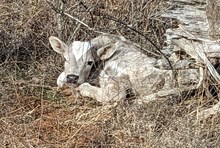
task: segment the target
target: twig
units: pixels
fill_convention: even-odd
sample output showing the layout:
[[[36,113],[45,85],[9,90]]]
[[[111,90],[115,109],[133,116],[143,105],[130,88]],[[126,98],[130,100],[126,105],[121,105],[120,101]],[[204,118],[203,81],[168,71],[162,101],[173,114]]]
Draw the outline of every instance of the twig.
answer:
[[[97,33],[102,34],[106,34],[106,33],[98,31],[88,25],[82,21],[75,17],[74,17],[71,15],[65,12],[62,12],[57,8],[50,2],[47,0],[46,1],[56,13],[58,13],[62,15],[62,14],[67,16],[81,24],[90,30]]]
[[[145,35],[139,31],[131,27],[124,22],[112,16],[105,14],[103,14],[99,13],[99,16],[101,16],[105,19],[108,19],[119,23],[123,25],[127,28],[137,33],[142,36],[153,45],[160,54],[164,56],[164,57],[168,62],[171,69],[173,69],[172,65],[168,58],[167,57],[154,42]]]
[[[123,25],[127,28],[137,33],[142,36],[153,45],[156,49],[168,62],[171,69],[173,70],[172,64],[171,63],[168,58],[160,49],[156,44],[145,35],[139,31],[131,27],[124,22],[114,17],[107,14],[104,14],[99,12],[99,14],[97,15],[96,13],[96,16],[99,16],[103,17],[105,19],[111,20],[115,22],[117,22]],[[78,22],[79,23],[88,28],[88,29],[97,33],[103,34],[107,34],[106,33],[98,31],[96,31],[96,30],[85,23],[79,20],[78,18],[74,17],[71,15],[65,12],[63,13],[61,14],[63,14]],[[59,9],[58,9],[52,4],[47,0],[46,0],[47,2],[47,3],[51,5],[53,10],[54,10],[58,13],[61,13]],[[84,3],[84,7],[86,6]]]
[[[57,16],[57,22],[58,36],[60,39],[63,39],[62,31],[63,25],[63,21],[62,14],[65,10],[65,5],[63,1],[64,0],[60,0],[60,7],[61,13],[58,13]]]
[[[83,6],[86,10],[88,12],[90,12],[89,13],[91,17],[92,23],[93,28],[94,27],[94,23],[95,25],[93,15],[91,12],[91,11],[88,10],[88,7],[81,1],[79,4]]]
[[[88,25],[82,21],[81,22],[78,18],[74,17],[71,15],[67,13],[62,13],[65,15],[76,21],[86,27],[90,30],[97,33],[102,34],[107,34],[104,32],[98,31]]]

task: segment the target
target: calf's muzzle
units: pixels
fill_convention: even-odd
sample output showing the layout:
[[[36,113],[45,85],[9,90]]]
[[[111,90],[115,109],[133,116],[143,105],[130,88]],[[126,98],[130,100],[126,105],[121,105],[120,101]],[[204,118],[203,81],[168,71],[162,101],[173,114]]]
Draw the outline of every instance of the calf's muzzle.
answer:
[[[67,83],[71,83],[76,84],[79,78],[79,76],[73,74],[69,74],[68,76],[67,74]]]

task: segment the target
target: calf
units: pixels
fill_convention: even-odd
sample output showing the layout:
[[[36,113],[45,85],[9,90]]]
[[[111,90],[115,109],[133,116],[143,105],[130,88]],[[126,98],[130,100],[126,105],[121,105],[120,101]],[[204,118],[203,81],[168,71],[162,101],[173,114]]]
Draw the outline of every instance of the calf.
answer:
[[[74,88],[74,89],[79,91],[82,96],[93,98],[101,102],[108,102],[122,100],[130,97],[135,96],[141,100],[151,99],[155,99],[159,97],[168,95],[168,94],[176,92],[174,87],[172,70],[164,70],[155,67],[157,60],[144,54],[140,51],[140,47],[136,44],[132,43],[121,36],[107,35],[101,35],[88,42],[75,41],[68,46],[61,40],[53,36],[49,38],[50,43],[53,49],[65,58],[64,71],[60,75],[57,80],[58,87],[61,87],[65,84]],[[89,79],[95,80],[95,83],[90,83]],[[196,78],[192,77],[192,79],[198,79]]]

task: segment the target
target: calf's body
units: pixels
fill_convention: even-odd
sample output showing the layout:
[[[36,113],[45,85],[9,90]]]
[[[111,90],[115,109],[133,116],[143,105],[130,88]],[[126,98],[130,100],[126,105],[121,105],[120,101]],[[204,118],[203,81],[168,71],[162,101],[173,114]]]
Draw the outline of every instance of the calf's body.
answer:
[[[157,60],[142,53],[138,45],[132,43],[121,36],[107,35],[102,35],[93,39],[89,42],[72,43],[71,45],[67,46],[66,44],[55,37],[50,37],[50,43],[54,50],[64,56],[66,60],[65,63],[65,69],[58,78],[57,83],[60,88],[64,84],[75,87],[73,88],[79,91],[82,96],[93,98],[101,102],[107,102],[123,100],[131,96],[136,96],[139,100],[154,99],[158,96],[158,92],[166,92],[167,89],[172,93],[173,87],[173,77],[172,70],[163,70],[155,67]],[[95,68],[99,73],[94,77],[89,78]],[[95,79],[95,85],[91,85],[87,79]],[[98,62],[98,65],[94,64]]]

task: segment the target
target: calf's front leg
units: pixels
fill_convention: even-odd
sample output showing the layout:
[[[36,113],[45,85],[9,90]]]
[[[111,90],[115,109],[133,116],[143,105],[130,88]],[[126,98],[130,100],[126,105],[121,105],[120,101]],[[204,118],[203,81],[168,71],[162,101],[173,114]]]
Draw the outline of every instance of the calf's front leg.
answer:
[[[104,103],[108,103],[114,101],[118,101],[125,98],[126,96],[126,94],[124,90],[120,88],[117,84],[113,83],[109,83],[104,86],[99,87],[90,85],[89,83],[82,83],[77,89],[83,97],[89,97],[95,99],[100,102]]]

